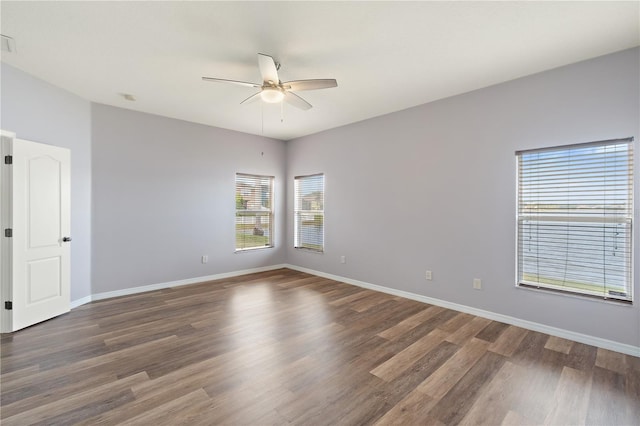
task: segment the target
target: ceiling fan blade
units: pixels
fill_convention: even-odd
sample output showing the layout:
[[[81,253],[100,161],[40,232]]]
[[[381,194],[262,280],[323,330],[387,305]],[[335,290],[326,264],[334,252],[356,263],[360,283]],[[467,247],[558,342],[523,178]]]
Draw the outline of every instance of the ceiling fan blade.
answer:
[[[264,54],[258,54],[259,66],[262,77],[264,83],[270,83],[277,85],[280,83],[275,62],[272,57]]]
[[[207,77],[202,77],[202,80],[212,82],[230,83],[232,84],[239,85],[247,87],[253,87],[258,88],[262,86],[259,84],[247,82],[232,80],[223,79]]]
[[[258,92],[254,94],[243,100],[240,104],[246,104],[254,102],[260,99],[260,96],[261,92]]]
[[[303,110],[307,110],[313,107],[312,106],[312,105],[302,98],[294,93],[286,91],[285,94],[284,101],[285,101],[294,106]]]
[[[282,84],[285,89],[295,91],[312,90],[328,88],[337,87],[337,81],[334,79],[311,79],[307,80],[299,80],[286,82],[282,83]]]

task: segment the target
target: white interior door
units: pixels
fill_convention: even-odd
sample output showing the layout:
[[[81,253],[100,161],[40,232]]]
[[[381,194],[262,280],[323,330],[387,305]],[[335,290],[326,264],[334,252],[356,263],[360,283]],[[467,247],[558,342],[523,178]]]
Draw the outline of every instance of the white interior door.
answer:
[[[70,311],[70,151],[67,149],[18,139],[14,139],[12,149],[11,180],[11,214],[12,222],[11,251],[11,329],[14,331]]]

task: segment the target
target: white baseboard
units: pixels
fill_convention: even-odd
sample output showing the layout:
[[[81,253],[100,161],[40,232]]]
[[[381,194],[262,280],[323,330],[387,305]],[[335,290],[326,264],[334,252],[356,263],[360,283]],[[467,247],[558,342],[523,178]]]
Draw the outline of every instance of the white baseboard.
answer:
[[[294,265],[286,264],[284,267],[294,270],[361,287],[409,299],[454,310],[497,321],[539,332],[598,347],[634,356],[640,357],[640,347],[621,343],[546,325],[513,317],[479,309],[443,300],[395,289],[322,272]]]
[[[286,265],[281,264],[279,265],[274,265],[235,271],[211,275],[154,284],[101,293],[93,294],[80,299],[75,300],[71,302],[71,309],[75,308],[92,301],[96,301],[111,298],[141,293],[156,290],[169,288],[193,284],[222,279],[255,273],[269,271],[277,269],[286,268]]]
[[[521,319],[443,300],[365,282],[289,264],[275,265],[236,271],[187,279],[149,285],[90,295],[71,302],[71,309],[76,308],[89,302],[150,291],[205,282],[278,269],[286,268],[369,289],[405,298],[462,312],[559,337],[594,346],[638,357],[640,357],[640,347],[617,342]]]
[[[90,302],[94,300],[92,295],[90,295],[82,298],[71,301],[70,305],[70,309],[73,309]]]

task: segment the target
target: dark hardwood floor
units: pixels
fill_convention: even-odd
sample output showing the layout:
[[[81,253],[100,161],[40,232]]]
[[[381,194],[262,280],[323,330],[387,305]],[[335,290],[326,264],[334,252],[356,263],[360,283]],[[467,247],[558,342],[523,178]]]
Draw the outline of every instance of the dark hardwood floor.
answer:
[[[380,293],[286,269],[90,303],[60,317],[1,338],[1,425],[64,424],[214,425],[218,424],[263,425],[467,424],[640,425],[640,359],[438,307]]]

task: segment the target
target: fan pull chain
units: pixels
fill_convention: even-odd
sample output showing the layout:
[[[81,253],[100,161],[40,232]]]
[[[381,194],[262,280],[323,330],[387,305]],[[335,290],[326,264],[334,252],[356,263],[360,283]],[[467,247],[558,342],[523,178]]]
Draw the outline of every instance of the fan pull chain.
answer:
[[[261,133],[263,137],[264,135],[264,102],[260,101],[261,107]]]
[[[284,102],[280,102],[281,108],[281,123],[283,123],[284,119]]]

